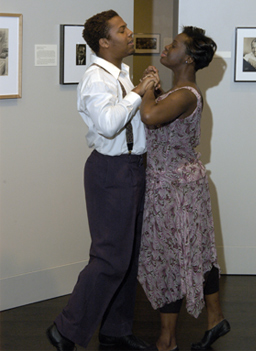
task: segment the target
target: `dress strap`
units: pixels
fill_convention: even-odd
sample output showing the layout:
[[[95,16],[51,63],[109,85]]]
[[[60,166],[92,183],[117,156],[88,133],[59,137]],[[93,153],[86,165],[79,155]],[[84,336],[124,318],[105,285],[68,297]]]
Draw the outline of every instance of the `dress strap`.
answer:
[[[186,86],[178,88],[177,88],[171,91],[170,90],[170,94],[172,92],[178,91],[176,90],[186,89],[190,90],[193,94],[194,93],[199,100],[202,100],[202,97],[200,93],[194,88],[190,86]]]
[[[159,96],[156,100],[157,102],[163,99],[164,99],[172,93],[182,89],[187,89],[189,90],[196,96],[197,100],[197,105],[198,107],[201,102],[201,104],[203,103],[203,99],[200,93],[194,88],[190,86],[183,86],[185,87],[180,87],[173,90],[171,90],[164,94]]]

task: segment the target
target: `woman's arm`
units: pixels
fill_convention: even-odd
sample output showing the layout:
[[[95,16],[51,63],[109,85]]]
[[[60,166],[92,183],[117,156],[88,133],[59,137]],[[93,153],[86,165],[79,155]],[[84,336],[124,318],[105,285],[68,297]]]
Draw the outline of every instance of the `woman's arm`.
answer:
[[[149,126],[155,126],[165,124],[173,121],[178,118],[185,118],[191,114],[194,110],[196,108],[197,102],[196,96],[188,89],[180,89],[175,91],[165,98],[157,102],[156,102],[155,98],[154,87],[147,90],[142,100],[141,106],[140,108],[141,118],[144,123]]]

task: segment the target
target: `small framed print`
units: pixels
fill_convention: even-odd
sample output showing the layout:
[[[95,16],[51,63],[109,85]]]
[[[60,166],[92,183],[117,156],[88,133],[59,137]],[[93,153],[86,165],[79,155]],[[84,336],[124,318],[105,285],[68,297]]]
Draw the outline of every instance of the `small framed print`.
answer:
[[[0,99],[21,98],[22,76],[22,14],[0,13]]]
[[[238,27],[236,30],[235,68],[235,82],[256,82],[256,27]]]
[[[84,40],[82,36],[82,32],[84,27],[83,25],[60,25],[60,84],[78,84],[84,72],[91,61],[91,56],[92,52],[89,47]]]
[[[160,51],[160,34],[134,34],[134,38],[135,52],[137,54],[150,54],[159,53]]]

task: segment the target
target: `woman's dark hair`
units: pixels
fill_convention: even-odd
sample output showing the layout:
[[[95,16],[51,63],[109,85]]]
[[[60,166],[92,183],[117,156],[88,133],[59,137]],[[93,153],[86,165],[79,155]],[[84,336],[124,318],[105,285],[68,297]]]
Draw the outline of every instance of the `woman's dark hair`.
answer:
[[[116,12],[112,10],[108,10],[97,14],[90,18],[85,22],[83,31],[82,35],[84,39],[93,51],[97,54],[98,54],[99,50],[99,40],[102,38],[109,38],[109,26],[108,21],[112,18],[116,16],[119,16]]]
[[[193,58],[195,65],[195,71],[207,67],[212,60],[215,53],[217,49],[216,43],[209,37],[205,36],[205,30],[196,27],[188,26],[184,26],[182,33],[186,34],[188,38],[185,43],[186,47],[186,53]]]

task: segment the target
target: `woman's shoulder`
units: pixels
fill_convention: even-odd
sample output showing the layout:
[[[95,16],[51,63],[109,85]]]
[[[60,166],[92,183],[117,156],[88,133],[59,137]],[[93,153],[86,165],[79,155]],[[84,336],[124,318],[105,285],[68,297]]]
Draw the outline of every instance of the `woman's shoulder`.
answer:
[[[157,98],[157,101],[159,101],[166,98],[167,97],[172,94],[178,94],[177,97],[179,94],[183,94],[185,91],[186,95],[188,90],[189,91],[194,94],[194,95],[198,101],[203,101],[201,92],[197,86],[185,85],[183,86],[175,87],[164,93]]]
[[[184,89],[191,91],[195,95],[198,97],[201,97],[202,95],[200,90],[197,86],[185,85],[184,86],[178,87],[172,90],[172,92],[176,92],[181,90]]]

